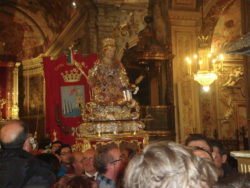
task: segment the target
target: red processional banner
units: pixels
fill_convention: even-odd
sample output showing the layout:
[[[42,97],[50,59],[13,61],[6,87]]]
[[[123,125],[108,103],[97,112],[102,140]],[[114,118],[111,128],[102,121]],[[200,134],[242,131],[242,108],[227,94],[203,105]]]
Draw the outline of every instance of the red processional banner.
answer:
[[[75,55],[74,54],[73,61],[67,56],[62,56],[55,60],[53,60],[49,57],[44,57],[43,61],[44,65],[44,69],[46,89],[46,129],[50,136],[52,141],[56,139],[68,144],[72,145],[75,141],[74,137],[74,133],[71,128],[76,127],[82,122],[81,111],[80,107],[86,103],[90,101],[90,89],[86,78],[77,68],[74,63],[75,60],[80,65],[86,74],[93,65],[97,58],[97,54],[91,54],[87,56]]]

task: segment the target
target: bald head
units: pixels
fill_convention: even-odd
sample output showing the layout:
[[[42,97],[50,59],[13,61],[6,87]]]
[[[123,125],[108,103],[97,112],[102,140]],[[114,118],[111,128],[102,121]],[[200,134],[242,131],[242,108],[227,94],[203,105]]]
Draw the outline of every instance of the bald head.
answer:
[[[3,148],[22,148],[25,141],[27,137],[27,134],[24,127],[24,123],[22,121],[16,120],[11,120],[13,121],[8,121],[4,123],[2,128],[0,132],[0,136],[1,144]]]

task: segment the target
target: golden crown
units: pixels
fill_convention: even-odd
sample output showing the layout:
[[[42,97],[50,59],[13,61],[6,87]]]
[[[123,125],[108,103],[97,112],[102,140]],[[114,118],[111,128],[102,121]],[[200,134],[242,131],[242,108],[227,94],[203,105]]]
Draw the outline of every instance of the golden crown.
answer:
[[[102,40],[102,47],[105,48],[109,46],[115,47],[115,40],[112,38],[106,38]]]
[[[75,69],[73,69],[69,71],[62,72],[61,75],[63,78],[64,82],[68,82],[73,83],[71,82],[76,82],[80,81],[82,75],[81,74],[78,70],[74,68]]]

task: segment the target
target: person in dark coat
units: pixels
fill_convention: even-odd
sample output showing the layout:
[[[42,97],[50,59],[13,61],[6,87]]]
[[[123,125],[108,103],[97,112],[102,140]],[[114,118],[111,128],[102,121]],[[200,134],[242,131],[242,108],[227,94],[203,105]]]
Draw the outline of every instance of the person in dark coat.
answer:
[[[55,182],[56,178],[51,169],[47,164],[39,160],[34,157],[29,153],[22,148],[26,148],[30,144],[29,141],[28,135],[23,122],[18,120],[12,120],[4,123],[2,128],[0,132],[0,142],[1,146],[0,155],[0,188],[34,188],[32,187],[40,188],[44,188],[51,187]]]

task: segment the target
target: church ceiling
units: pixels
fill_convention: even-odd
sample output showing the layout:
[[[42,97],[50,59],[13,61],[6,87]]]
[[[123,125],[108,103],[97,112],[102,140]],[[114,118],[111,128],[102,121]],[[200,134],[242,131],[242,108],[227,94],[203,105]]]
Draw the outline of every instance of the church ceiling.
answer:
[[[0,61],[13,61],[26,59],[34,57],[38,55],[43,52],[62,30],[72,17],[76,10],[72,5],[72,0],[5,0],[1,0],[0,3]]]
[[[147,2],[150,0],[74,0],[82,7],[75,9],[72,5],[73,0],[0,0],[0,61],[19,61],[32,58],[46,51],[50,44],[55,40],[65,27],[77,10],[78,11],[84,11],[86,7],[90,6],[91,3],[106,2],[124,2],[130,3]],[[208,7],[206,12],[205,23],[206,27],[202,28],[203,32],[211,36],[219,17],[224,8],[234,0],[204,0],[205,6]],[[172,1],[178,5],[185,3],[189,6],[197,5],[197,0],[176,0]]]
[[[206,9],[206,5],[208,9],[206,15],[205,13],[203,24],[201,28],[201,33],[210,37],[210,43],[213,41],[211,41],[213,36],[214,30],[219,19],[221,15],[225,10],[226,9],[231,6],[234,1],[235,0],[219,0],[215,1],[209,0],[205,0],[204,4],[205,3],[206,3],[205,7]]]

